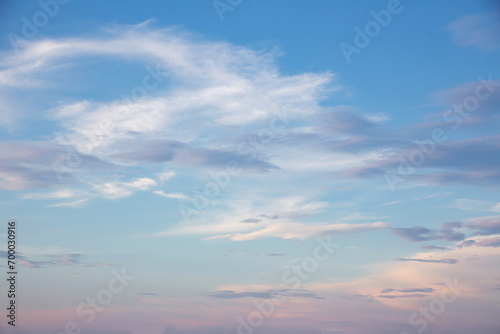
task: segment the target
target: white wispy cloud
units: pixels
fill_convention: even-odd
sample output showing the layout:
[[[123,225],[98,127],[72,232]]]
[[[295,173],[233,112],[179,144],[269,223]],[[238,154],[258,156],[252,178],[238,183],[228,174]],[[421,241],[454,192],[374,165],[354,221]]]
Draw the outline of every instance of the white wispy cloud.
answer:
[[[397,204],[402,202],[400,201],[390,201],[392,202],[388,202],[380,205],[381,206],[387,206]]]
[[[437,193],[429,195],[421,197],[420,197],[413,199],[413,201],[417,201],[425,199],[433,198],[434,197],[439,196],[439,194]]]
[[[156,182],[149,178],[140,178],[126,182],[107,182],[103,184],[98,184],[94,185],[94,189],[101,195],[107,198],[112,199],[120,198],[128,196],[132,194],[133,190],[147,190],[152,187],[156,186]]]
[[[263,152],[251,160],[241,150],[244,136],[268,127],[269,119],[274,113],[285,114],[290,119],[313,115],[322,109],[320,102],[331,93],[341,89],[334,74],[328,72],[287,75],[281,73],[276,62],[278,52],[256,50],[223,42],[206,40],[175,28],[155,28],[147,22],[134,26],[118,25],[93,35],[74,38],[37,40],[24,43],[18,52],[1,54],[0,63],[0,85],[21,91],[28,89],[41,90],[64,88],[71,73],[85,73],[87,63],[78,60],[102,58],[112,59],[116,62],[132,62],[144,68],[144,78],[138,82],[131,82],[125,98],[93,98],[73,99],[63,96],[51,109],[40,112],[57,127],[49,143],[31,143],[30,154],[44,145],[49,146],[51,153],[41,165],[42,173],[32,164],[26,169],[25,158],[12,160],[0,169],[0,186],[11,189],[48,188],[58,183],[51,165],[54,161],[64,165],[68,160],[68,147],[82,158],[83,163],[64,169],[65,182],[86,184],[89,190],[108,198],[122,198],[149,185],[126,185],[116,181],[108,181],[105,170],[94,171],[93,167],[114,170],[121,168],[120,173],[126,176],[128,167],[156,165],[165,172],[150,172],[142,176],[163,183],[174,176],[177,168],[221,168],[230,160],[237,161],[245,172],[260,173],[279,169]],[[147,98],[133,97],[137,89],[148,90]],[[12,154],[18,148],[11,146],[9,150]],[[91,169],[85,164],[94,161]],[[24,149],[25,143],[15,143]],[[169,163],[166,169],[160,165]]]
[[[166,172],[158,173],[157,176],[158,180],[162,183],[164,183],[176,175],[177,174],[173,171],[164,171]]]
[[[220,235],[207,238],[208,239],[213,239],[228,238],[235,241],[241,241],[254,240],[272,237],[286,239],[305,239],[322,235],[329,234],[334,235],[352,232],[362,232],[385,228],[389,227],[389,224],[382,222],[359,224],[304,224],[289,222],[280,222],[278,223],[268,224],[266,227],[252,232]]]
[[[165,193],[165,192],[161,190],[157,190],[152,192],[163,197],[179,199],[189,200],[190,198],[185,195],[181,193]]]
[[[181,235],[199,236],[207,240],[222,239],[229,239],[235,241],[254,240],[266,238],[295,239],[305,239],[327,234],[334,235],[348,233],[358,233],[386,228],[390,225],[384,222],[364,223],[345,223],[341,221],[353,219],[350,216],[346,219],[338,219],[338,223],[324,222],[301,222],[301,220],[308,219],[327,209],[329,204],[325,202],[314,201],[311,196],[290,196],[278,198],[256,194],[248,194],[244,200],[227,200],[224,204],[224,209],[203,211],[201,215],[195,217],[189,224],[183,223],[163,231],[152,234],[151,237],[169,237]]]
[[[55,199],[68,199],[85,195],[88,193],[75,189],[62,189],[53,192],[49,192],[31,193],[27,194],[22,197],[24,199],[46,200]]]

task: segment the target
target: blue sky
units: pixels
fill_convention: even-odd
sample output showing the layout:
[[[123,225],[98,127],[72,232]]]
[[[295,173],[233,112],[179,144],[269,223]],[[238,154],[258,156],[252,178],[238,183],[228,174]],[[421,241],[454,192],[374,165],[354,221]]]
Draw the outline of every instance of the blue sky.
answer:
[[[244,1],[67,1],[4,1],[0,7],[0,100],[3,106],[0,116],[0,212],[3,220],[16,219],[19,233],[20,293],[18,333],[59,332],[72,320],[85,333],[231,333],[240,331],[238,316],[246,320],[255,310],[255,303],[271,303],[270,290],[288,296],[261,325],[249,327],[257,333],[418,333],[425,322],[425,333],[497,333],[499,275],[494,269],[500,255],[499,148],[500,128],[499,9],[493,1]],[[89,321],[78,313],[78,306],[107,287],[114,271],[123,269],[136,277]],[[289,271],[306,266],[312,258],[317,264],[292,290]],[[466,285],[451,302],[442,299],[450,280]],[[317,258],[317,248],[326,243],[336,250],[323,261]],[[423,307],[429,308],[433,318],[411,317]],[[2,231],[1,251],[6,250],[6,231]],[[437,304],[446,306],[443,312],[432,312]],[[2,322],[2,332],[15,332]]]

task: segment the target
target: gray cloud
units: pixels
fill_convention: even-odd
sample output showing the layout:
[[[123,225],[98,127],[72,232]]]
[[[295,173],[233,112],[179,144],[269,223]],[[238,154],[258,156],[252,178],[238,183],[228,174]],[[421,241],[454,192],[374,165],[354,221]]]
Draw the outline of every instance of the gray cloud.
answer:
[[[276,166],[259,158],[251,158],[237,151],[225,151],[217,149],[205,148],[195,148],[181,142],[163,139],[156,140],[128,141],[121,143],[119,147],[115,147],[119,152],[109,157],[123,163],[135,164],[140,163],[156,163],[169,162],[182,165],[208,167],[218,167],[225,168],[228,162],[232,161],[237,163],[239,167],[249,172],[260,173],[280,169]]]
[[[393,234],[402,238],[407,241],[425,241],[429,240],[429,238],[423,235],[429,234],[431,232],[429,229],[422,227],[418,226],[414,226],[416,227],[408,228],[393,228],[391,229]]]
[[[111,158],[119,160],[126,163],[139,163],[137,162],[155,163],[172,161],[176,154],[177,150],[184,148],[184,144],[176,141],[168,140],[149,140],[147,141],[135,142],[128,143],[117,148],[122,152],[111,155]]]
[[[392,228],[393,234],[402,238],[407,241],[412,242],[423,241],[436,240],[455,241],[459,241],[465,239],[465,234],[453,231],[453,229],[462,227],[463,224],[459,222],[453,222],[451,223],[443,223],[441,230],[431,230],[423,227],[417,226],[410,228]]]
[[[402,289],[398,290],[399,292],[408,293],[419,292],[426,293],[430,293],[434,291],[436,291],[432,288],[408,288],[406,289]]]
[[[450,231],[454,229],[460,228],[464,225],[463,224],[462,222],[444,222],[446,223],[442,223],[442,225],[441,229],[443,230]]]
[[[375,132],[380,127],[377,123],[370,121],[356,112],[354,108],[345,106],[347,107],[335,108],[334,110],[323,113],[318,116],[320,123],[320,127],[329,132],[336,134],[351,134],[364,135],[371,132]]]
[[[464,241],[457,246],[458,248],[469,247],[470,247],[475,244],[475,241],[473,240],[466,240]]]
[[[273,216],[265,215],[260,215],[255,218],[250,218],[242,220],[239,222],[246,223],[260,223],[265,221],[266,220],[276,220],[280,218],[278,215],[271,215]]]
[[[420,246],[421,249],[430,250],[446,250],[449,248],[439,246],[431,245],[424,245]]]
[[[436,260],[432,259],[417,259],[399,258],[394,259],[397,261],[420,262],[433,263],[435,263],[455,264],[459,261],[455,259],[448,259],[450,258]]]
[[[478,241],[472,240],[467,240],[458,245],[459,248],[475,246],[482,247],[500,247],[500,237],[490,237],[488,238],[484,238]]]
[[[113,169],[115,172],[117,167],[112,164],[105,162],[95,157],[79,153],[68,146],[58,145],[44,142],[26,141],[12,141],[0,143],[0,150],[2,154],[0,157],[0,188],[10,190],[17,190],[39,188],[52,188],[60,184],[60,177],[67,184],[74,184],[79,182],[79,175],[89,172],[95,172],[101,170],[108,170]]]
[[[379,295],[376,297],[383,298],[393,299],[402,298],[423,298],[428,296],[424,294],[405,294],[403,295]]]
[[[362,166],[344,171],[334,175],[339,177],[372,178],[384,178],[385,173],[407,179],[421,181],[432,184],[463,183],[489,187],[500,185],[500,171],[496,168],[500,163],[500,146],[496,144],[500,138],[497,134],[486,137],[484,135],[477,138],[444,142],[439,144],[439,150],[435,149],[432,154],[425,155],[416,143],[405,149],[399,150],[392,146],[398,153],[390,154],[386,158],[366,163]],[[409,157],[417,152],[424,154],[425,158],[422,166],[413,167],[408,161]],[[408,164],[415,172],[402,174],[400,170],[409,170]],[[406,160],[406,165],[401,162]],[[445,171],[433,171],[437,169]],[[492,121],[489,119],[484,122]]]
[[[435,289],[431,288],[412,288],[398,289],[386,288],[381,291],[381,294],[384,294],[396,291],[398,292],[405,293],[419,293],[417,292],[424,293],[430,293],[435,291]]]
[[[476,246],[487,247],[500,247],[500,237],[492,237],[490,238],[485,238],[475,243]]]
[[[242,223],[261,223],[262,221],[261,219],[253,218],[248,218],[250,219],[246,219],[239,221]]]
[[[467,224],[467,227],[476,231],[474,235],[485,235],[500,234],[500,219],[491,219],[487,220],[481,220],[477,221]]]

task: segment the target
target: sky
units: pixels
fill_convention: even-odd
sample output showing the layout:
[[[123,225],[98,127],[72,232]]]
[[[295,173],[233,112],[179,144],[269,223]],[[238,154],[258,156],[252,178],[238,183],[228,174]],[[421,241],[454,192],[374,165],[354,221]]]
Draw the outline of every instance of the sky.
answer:
[[[171,334],[471,334],[497,334],[500,328],[500,170],[500,7],[496,1],[359,0],[355,1],[201,0],[136,1],[56,0],[24,1],[6,0],[0,3],[0,244],[1,270],[8,279],[8,221],[16,221],[16,327],[8,324],[7,278],[0,283],[2,316],[0,333]]]

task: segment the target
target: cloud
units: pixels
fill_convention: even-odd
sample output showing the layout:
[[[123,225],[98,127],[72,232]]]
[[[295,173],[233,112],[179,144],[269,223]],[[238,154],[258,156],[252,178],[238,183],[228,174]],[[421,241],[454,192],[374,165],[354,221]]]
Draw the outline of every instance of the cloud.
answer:
[[[327,171],[330,177],[383,177],[384,172],[398,169],[399,155],[414,149],[426,124],[393,130],[384,125],[387,116],[368,114],[347,105],[324,107],[323,103],[331,94],[342,90],[336,75],[328,72],[315,73],[285,74],[279,68],[277,59],[280,52],[253,49],[192,35],[178,28],[153,28],[149,22],[133,26],[116,25],[102,33],[71,38],[27,41],[17,53],[6,53],[1,57],[0,85],[21,91],[28,89],[45,90],[49,87],[64,90],[75,73],[86,73],[88,64],[97,59],[106,59],[118,64],[126,63],[143,70],[144,80],[129,82],[131,89],[126,99],[108,95],[100,99],[81,98],[81,93],[69,98],[64,93],[52,109],[41,112],[57,130],[47,136],[50,143],[38,143],[37,154],[46,158],[44,145],[51,146],[57,162],[65,162],[65,148],[71,148],[83,158],[80,165],[65,172],[66,182],[81,185],[82,189],[110,199],[117,199],[129,196],[142,189],[122,185],[123,179],[142,177],[163,183],[180,172],[193,175],[201,170],[223,169],[229,161],[235,161],[242,170],[242,178],[249,174],[264,174],[279,171],[305,173],[315,171]],[[444,143],[425,163],[430,170],[414,177],[428,183],[492,181],[500,179],[500,173],[496,171],[497,161],[491,157],[486,163],[477,164],[479,156],[500,157],[496,145],[464,140]],[[55,160],[45,161],[7,161],[0,165],[0,187],[7,189],[51,188],[56,179],[49,166]],[[272,134],[268,143],[260,142],[262,131],[271,129],[271,124],[280,126],[281,130]],[[489,124],[495,113],[481,111],[482,124]],[[453,93],[441,94],[442,98],[464,93],[464,89],[453,88]],[[146,89],[147,97],[132,97],[138,88]],[[140,86],[144,81],[156,87],[150,90]],[[496,97],[496,90],[487,102],[493,105]],[[79,202],[73,201],[60,205],[77,206]],[[183,193],[176,189],[170,193]]]
[[[463,224],[459,222],[454,222],[452,223],[443,223],[440,230],[431,230],[423,227],[417,226],[410,228],[392,228],[393,234],[402,238],[407,241],[412,242],[423,241],[436,240],[457,241],[465,239],[465,234],[458,232],[454,231],[454,229],[461,228]]]
[[[351,233],[360,233],[387,228],[390,224],[379,222],[354,224],[348,223],[332,223],[310,220],[316,215],[323,212],[329,207],[329,203],[310,200],[314,197],[308,195],[279,197],[259,192],[255,194],[250,193],[243,199],[226,200],[222,209],[205,210],[203,215],[194,216],[190,224],[180,223],[166,230],[148,235],[152,237],[170,237],[180,235],[200,235],[206,240],[229,239],[235,241],[255,240],[269,238],[279,238],[289,240],[301,240],[317,236],[336,235]],[[356,219],[368,220],[366,217],[362,218],[356,217]]]
[[[390,201],[392,202],[388,202],[381,205],[379,206],[385,206],[397,204],[402,202],[400,201]]]
[[[51,164],[55,161],[64,167],[64,184],[78,184],[83,190],[94,193],[88,198],[101,197],[119,199],[150,187],[123,184],[123,179],[137,178],[154,179],[162,184],[178,173],[177,168],[189,173],[197,169],[224,169],[229,161],[234,161],[244,173],[266,173],[281,169],[262,149],[246,139],[259,137],[260,131],[269,127],[270,118],[279,115],[279,122],[273,125],[296,127],[288,120],[299,117],[313,117],[321,108],[321,101],[342,87],[335,82],[336,76],[330,72],[284,75],[277,65],[278,51],[258,50],[195,36],[178,28],[152,28],[150,21],[135,26],[117,25],[95,34],[71,38],[25,41],[18,52],[5,52],[0,59],[0,87],[7,87],[25,95],[27,90],[45,91],[51,89],[61,92],[61,97],[50,110],[39,111],[56,131],[44,135],[48,142],[15,142],[2,144],[1,151],[5,152],[0,160],[0,187],[8,190],[43,188],[51,188],[59,182]],[[107,59],[116,64],[129,64],[132,69],[142,68],[144,78],[138,82],[123,81],[132,89],[120,99],[115,96],[104,96],[100,99],[80,98],[81,94],[69,95],[64,92],[76,73],[87,73],[88,65],[97,59]],[[68,149],[81,160],[76,167],[67,168]],[[77,200],[55,206],[78,206]],[[84,75],[79,77],[83,85],[91,79]],[[146,91],[146,96],[135,96],[141,89]]]
[[[253,218],[249,218],[247,219],[242,220],[239,222],[244,223],[259,223],[263,221],[261,219]]]
[[[131,181],[127,183],[128,182],[123,183],[123,186],[140,190],[147,190],[151,187],[156,186],[156,182],[153,180],[149,178],[139,178]]]
[[[473,230],[475,230],[475,234],[478,235],[485,235],[500,234],[500,219],[486,219],[484,220],[478,220],[467,224],[467,227]]]
[[[481,78],[477,81],[463,83],[451,88],[435,93],[433,97],[435,104],[448,108],[432,115],[428,115],[425,122],[417,123],[402,129],[395,130],[384,127],[374,135],[355,135],[327,142],[323,140],[324,146],[336,151],[341,150],[359,152],[371,150],[375,159],[364,159],[357,165],[338,173],[339,176],[362,178],[385,178],[386,173],[402,176],[407,180],[428,184],[464,183],[490,187],[492,182],[499,183],[500,174],[494,166],[498,163],[497,159],[483,161],[484,156],[500,156],[498,144],[500,120],[497,111],[500,100],[500,81],[492,78],[491,74],[487,79]],[[465,118],[459,116],[453,106],[459,106],[477,94],[478,89],[487,91],[487,98],[481,101],[473,113],[468,113]],[[429,133],[438,128],[442,129],[446,137],[446,142],[430,144]],[[403,161],[409,162],[410,157],[417,154],[425,154],[422,165],[405,167]],[[462,140],[451,138],[450,133],[458,133],[464,136]],[[410,173],[403,172],[409,169],[413,171]]]
[[[266,256],[275,257],[280,256],[284,256],[287,254],[283,253],[270,253],[266,254]]]
[[[404,295],[379,295],[376,297],[381,298],[387,298],[391,299],[402,298],[423,298],[428,296],[424,294],[406,294]]]
[[[336,224],[316,225],[296,223],[291,222],[285,223],[272,223],[258,230],[252,232],[223,235],[218,236],[215,238],[229,238],[235,241],[255,240],[270,237],[276,237],[284,239],[304,239],[316,236],[325,235],[331,235],[356,232],[361,232],[387,228],[390,224],[380,222],[361,224]]]
[[[72,189],[66,188],[50,192],[30,193],[23,196],[23,199],[45,200],[60,199],[70,199],[76,197],[87,195],[88,193],[82,191],[77,189]]]
[[[432,250],[446,250],[449,248],[439,246],[431,245],[424,245],[420,246],[421,249]]]
[[[497,134],[488,137],[469,139],[450,141],[442,143],[434,153],[426,156],[422,166],[415,168],[405,166],[402,161],[408,161],[409,156],[421,151],[417,143],[404,150],[400,150],[397,154],[393,152],[382,159],[366,162],[363,166],[352,168],[341,173],[345,177],[367,178],[382,177],[387,174],[402,177],[399,171],[416,170],[411,173],[404,172],[405,179],[427,184],[437,184],[464,183],[487,186],[500,181],[500,173],[495,166],[500,163],[500,148],[496,143],[500,138]],[[485,156],[492,157],[481,163],[478,161],[483,161]]]
[[[150,91],[148,99],[118,100],[98,94],[97,99],[81,100],[82,91],[53,102],[57,105],[50,112],[50,127],[58,129],[50,136],[59,162],[65,162],[66,147],[73,147],[82,153],[83,163],[68,174],[75,180],[68,189],[82,188],[72,193],[54,191],[38,196],[57,200],[79,198],[87,195],[118,199],[142,191],[154,192],[157,196],[184,199],[183,191],[202,179],[205,171],[218,170],[230,159],[237,161],[245,173],[262,173],[239,178],[195,222],[166,231],[166,235],[198,235],[245,240],[265,238],[301,239],[327,234],[335,235],[380,230],[389,226],[378,219],[357,218],[352,224],[344,224],[335,211],[344,210],[322,201],[336,195],[337,190],[313,193],[306,201],[289,200],[281,202],[268,200],[295,192],[312,194],[315,186],[333,186],[338,180],[323,179],[336,176],[315,171],[349,171],[352,166],[367,167],[365,175],[376,177],[393,166],[398,154],[407,150],[417,136],[404,133],[406,129],[390,131],[382,125],[383,121],[347,107],[332,110],[321,107],[335,76],[328,73],[305,73],[290,76],[279,69],[274,54],[216,41],[208,41],[200,37],[191,37],[171,29],[129,28],[119,26],[108,36],[68,38],[57,40],[46,39],[41,43],[29,43],[18,59],[9,57],[13,70],[2,74],[17,85],[19,78],[44,90],[45,84],[65,85],[63,72],[57,72],[57,65],[85,72],[87,63],[102,59],[132,67],[158,63],[152,70],[160,73],[165,84],[155,91]],[[188,300],[182,300],[185,317],[176,321],[188,323],[187,330],[171,329],[168,333],[205,331],[194,324],[212,321],[210,312],[200,318],[188,319],[188,313],[210,308],[209,302],[225,304],[251,303],[253,298],[266,298],[269,289],[225,290],[214,292],[215,296],[191,307]],[[406,262],[396,263],[402,270],[390,277],[406,286],[426,286],[417,281],[455,276],[459,266],[439,266],[429,260],[440,257],[419,254]],[[471,151],[477,146],[473,143],[468,151],[473,158],[459,158],[460,146],[445,145],[438,148],[450,152],[451,162],[447,163],[445,155],[428,165],[432,171],[469,173],[479,166],[479,176],[488,181],[494,178],[495,158],[484,166]],[[7,187],[19,186],[28,189],[39,182],[40,186],[50,188],[50,181],[28,174],[46,170],[53,159],[16,157],[12,148],[8,154],[18,159],[4,165],[26,168],[26,175],[22,174],[15,180],[2,179]],[[258,148],[249,145],[240,150],[240,144],[257,137],[259,131],[269,126],[268,120],[275,111],[286,109],[295,120],[287,124],[277,140]],[[326,312],[323,319],[332,319],[333,309],[312,290],[294,292],[304,304],[294,305],[297,313],[278,315],[288,321],[300,313],[297,321],[318,320],[307,316],[309,310]],[[418,240],[460,240],[456,224],[443,224],[442,230],[410,231],[396,230],[404,236]],[[336,295],[356,300],[372,301],[381,287],[366,280],[362,286],[343,284],[344,290]],[[380,314],[375,305],[399,301],[377,301],[369,313],[360,311],[369,317]],[[493,158],[497,152],[493,144],[484,152]],[[401,287],[395,295],[413,296],[422,292],[401,292]],[[38,154],[51,153],[52,147],[37,148]],[[431,267],[454,267],[444,274]],[[380,282],[381,286],[397,287],[388,279]],[[290,180],[301,182],[299,189],[287,185]],[[94,143],[87,147],[80,145],[86,137]],[[349,320],[348,311],[333,318]],[[298,145],[312,145],[301,151],[296,149]],[[479,251],[493,251],[495,247],[485,247]],[[267,177],[279,168],[284,172]],[[441,261],[455,257],[446,253]],[[155,187],[168,181],[161,191]],[[167,308],[180,306],[172,301]],[[96,172],[94,167],[103,167],[103,172]],[[63,77],[60,84],[53,74]],[[348,211],[355,212],[358,208],[349,206]],[[85,165],[93,159],[95,166]],[[48,258],[39,261],[61,261]],[[305,304],[318,301],[326,304]],[[345,300],[340,304],[353,304]]]
[[[485,238],[475,243],[476,246],[485,247],[500,247],[500,236],[498,237]]]
[[[190,198],[185,195],[181,193],[168,193],[168,194],[161,190],[157,190],[152,192],[162,197],[180,199],[189,200]]]
[[[267,220],[276,220],[280,218],[278,215],[271,215],[273,216],[265,215],[260,215],[255,218],[248,218],[240,221],[240,222],[245,223],[261,223]]]
[[[429,240],[428,237],[424,236],[423,235],[431,233],[432,232],[428,229],[423,227],[417,226],[416,226],[412,228],[392,228],[392,232],[393,234],[402,238],[407,241],[424,241]]]
[[[458,248],[469,247],[470,247],[475,244],[476,241],[474,240],[466,240],[464,241],[458,245],[457,246]]]
[[[500,37],[498,33],[500,30],[500,16],[498,12],[491,12],[489,13],[466,16],[455,21],[448,25],[448,30],[452,33],[453,41],[460,46],[470,46],[480,50],[491,50],[500,48]]]
[[[148,163],[160,163],[169,162],[183,166],[200,166],[224,168],[231,161],[235,163],[244,170],[257,173],[266,172],[279,169],[280,168],[259,158],[248,159],[248,156],[236,151],[227,151],[216,149],[190,147],[185,144],[168,140],[148,140],[140,141],[135,140],[130,144],[127,140],[122,144],[127,149],[120,149],[120,153],[111,154],[108,158],[117,163],[133,164]]]
[[[496,237],[480,238],[479,238],[467,240],[458,245],[459,248],[475,246],[480,247],[500,247],[500,236],[494,236]]]
[[[164,171],[166,172],[158,173],[158,178],[160,182],[160,183],[164,183],[168,181],[170,179],[176,175],[177,174],[173,171]]]
[[[438,193],[434,193],[436,194],[433,194],[417,198],[413,199],[413,201],[417,201],[425,199],[432,198],[440,195]]]
[[[94,190],[102,196],[111,199],[115,199],[130,196],[134,190],[140,190],[144,191],[156,185],[156,181],[152,179],[148,178],[140,178],[125,182],[121,181],[115,182],[107,182],[103,184],[94,184]]]
[[[426,293],[430,293],[435,291],[435,289],[431,288],[405,288],[407,289],[403,289],[397,290],[397,291],[405,293],[419,292]]]
[[[442,223],[442,225],[441,229],[445,231],[451,231],[454,229],[462,228],[463,224],[462,222],[444,222],[446,223]]]
[[[0,188],[8,190],[38,189],[47,188],[52,188],[61,184],[61,175],[65,184],[76,184],[83,168],[95,172],[109,169],[113,165],[91,156],[84,155],[80,156],[81,162],[77,168],[71,168],[72,164],[76,162],[69,159],[76,159],[73,150],[66,146],[42,142],[18,140],[19,141],[3,141],[0,145],[0,149],[2,152],[0,159]],[[70,164],[66,164],[69,160]]]
[[[83,262],[82,259],[86,256],[83,254],[69,253],[67,254],[41,255],[36,255],[39,257],[46,258],[46,260],[35,260],[22,255],[23,254],[17,254],[16,257],[19,265],[24,267],[36,269],[46,267],[75,266],[75,265],[87,267],[102,266],[107,266],[111,265],[107,263]],[[4,251],[0,251],[0,258],[8,258],[8,253]]]
[[[337,106],[323,113],[318,116],[322,128],[327,132],[336,134],[365,135],[368,133],[374,133],[379,127],[378,123],[365,116],[359,114],[356,109],[350,106]]]
[[[126,142],[121,144],[127,148],[120,148],[118,153],[110,155],[111,158],[116,159],[124,163],[156,163],[172,161],[176,155],[176,151],[185,146],[182,143],[170,140],[144,140],[139,142],[135,141],[131,143]],[[132,143],[133,147],[130,147]]]
[[[431,293],[435,291],[435,289],[431,288],[414,288],[398,289],[394,289],[386,288],[381,291],[381,295],[376,296],[382,298],[392,298],[390,299],[399,298],[422,298],[428,296],[424,293]],[[388,295],[387,293],[393,292],[395,291],[405,293],[402,295],[396,295],[392,294]]]
[[[230,290],[220,290],[209,294],[209,296],[217,298],[227,299],[246,298],[252,298],[271,299],[276,297],[276,295],[281,295],[289,297],[296,297],[318,299],[324,299],[323,297],[319,297],[314,293],[310,291],[302,289],[277,289],[279,290],[259,291],[251,291],[237,292]]]
[[[293,76],[280,76],[275,63],[274,54],[257,52],[253,50],[224,43],[207,41],[200,43],[190,38],[189,34],[173,29],[155,29],[132,27],[120,27],[112,35],[102,39],[83,40],[45,41],[57,52],[43,53],[47,64],[55,60],[64,61],[78,55],[98,54],[111,56],[115,58],[156,61],[159,75],[165,81],[174,82],[178,88],[173,91],[160,88],[157,95],[146,100],[120,101],[109,103],[90,103],[72,113],[65,112],[69,106],[63,105],[54,109],[53,117],[61,122],[67,131],[57,138],[61,142],[74,143],[77,138],[87,138],[92,129],[102,129],[105,139],[91,149],[95,154],[106,153],[110,156],[130,162],[136,161],[151,162],[170,161],[175,155],[175,151],[200,136],[218,131],[225,126],[245,125],[264,120],[269,116],[267,111],[286,106],[291,115],[306,114],[318,108],[316,104],[327,90],[334,76],[328,73],[317,74],[309,73]],[[220,152],[213,148],[194,148],[182,153],[182,160],[188,163],[220,164],[220,160],[237,157],[231,152]],[[145,150],[126,150],[128,134],[140,134],[145,140],[142,146]],[[25,51],[36,54],[36,45]],[[102,126],[102,120],[109,120],[111,126]],[[187,112],[193,117],[185,118]],[[215,64],[212,59],[220,59]],[[129,47],[135,43],[137,48]]]
[[[43,200],[61,200],[74,199],[73,201],[65,202],[59,202],[48,206],[53,207],[78,207],[87,202],[92,198],[101,197],[112,199],[116,199],[126,197],[131,195],[136,191],[145,191],[157,185],[155,180],[148,178],[138,178],[128,181],[109,181],[98,184],[93,184],[93,189],[90,191],[66,188],[52,192],[29,193],[23,197],[24,199]]]
[[[454,264],[458,262],[458,260],[454,259],[448,259],[450,258],[435,260],[436,259],[431,259],[403,258],[398,258],[394,259],[397,261],[410,262],[420,262],[433,263],[437,263]]]
[[[72,207],[74,208],[82,206],[85,203],[90,199],[88,198],[83,198],[85,199],[81,199],[73,201],[60,203],[49,205],[49,207]]]
[[[448,207],[456,208],[462,210],[485,211],[500,212],[500,203],[485,201],[469,199],[457,199],[450,203]]]

